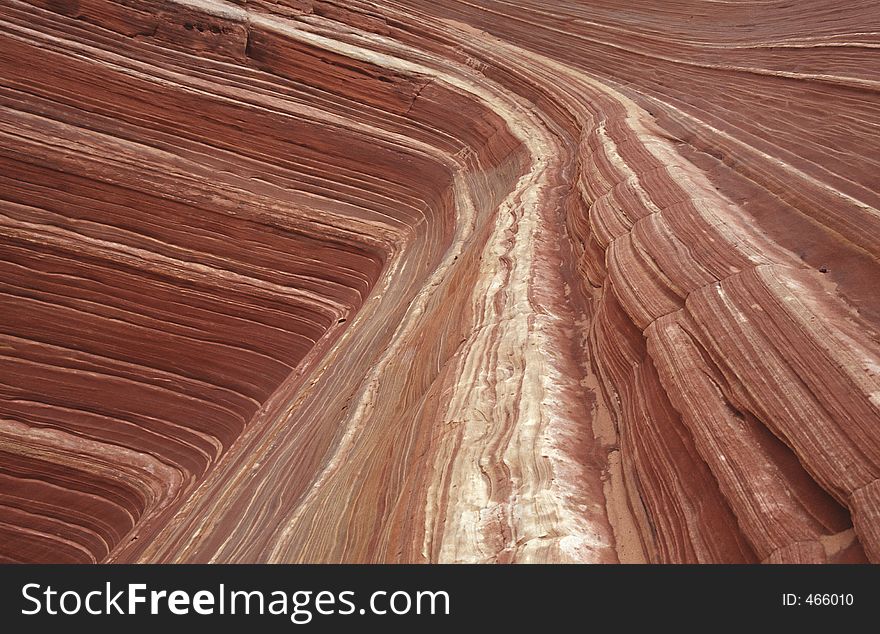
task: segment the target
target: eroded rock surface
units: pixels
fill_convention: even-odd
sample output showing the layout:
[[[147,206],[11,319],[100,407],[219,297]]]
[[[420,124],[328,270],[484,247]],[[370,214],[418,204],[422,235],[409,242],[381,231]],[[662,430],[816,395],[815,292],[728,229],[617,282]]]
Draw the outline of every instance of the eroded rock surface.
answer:
[[[808,2],[587,2],[220,0],[1,0],[0,13],[0,561],[222,562],[534,562],[811,562],[880,560],[880,164],[880,12],[874,3]]]

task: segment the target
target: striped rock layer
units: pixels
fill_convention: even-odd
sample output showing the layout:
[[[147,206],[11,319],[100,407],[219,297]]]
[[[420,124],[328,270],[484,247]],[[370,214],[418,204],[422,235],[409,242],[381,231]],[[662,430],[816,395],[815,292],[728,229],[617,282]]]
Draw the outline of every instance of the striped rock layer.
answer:
[[[827,562],[880,560],[880,56],[880,10],[875,2],[508,1],[472,0],[0,0],[0,562]]]

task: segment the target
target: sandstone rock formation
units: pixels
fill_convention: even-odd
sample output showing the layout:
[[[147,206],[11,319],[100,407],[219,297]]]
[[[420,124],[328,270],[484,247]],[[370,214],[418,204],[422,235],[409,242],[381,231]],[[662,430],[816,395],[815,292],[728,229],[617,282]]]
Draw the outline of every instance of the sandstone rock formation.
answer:
[[[46,562],[536,562],[811,562],[880,560],[880,56],[880,10],[874,2],[801,2],[385,0],[0,0],[0,560]]]

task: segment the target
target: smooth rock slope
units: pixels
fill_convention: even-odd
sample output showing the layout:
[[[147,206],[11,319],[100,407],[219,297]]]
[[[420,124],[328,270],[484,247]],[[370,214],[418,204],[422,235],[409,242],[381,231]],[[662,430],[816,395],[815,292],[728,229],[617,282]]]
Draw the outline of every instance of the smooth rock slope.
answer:
[[[880,10],[874,2],[517,1],[0,0],[0,560],[39,562],[839,562],[880,560],[880,59]]]

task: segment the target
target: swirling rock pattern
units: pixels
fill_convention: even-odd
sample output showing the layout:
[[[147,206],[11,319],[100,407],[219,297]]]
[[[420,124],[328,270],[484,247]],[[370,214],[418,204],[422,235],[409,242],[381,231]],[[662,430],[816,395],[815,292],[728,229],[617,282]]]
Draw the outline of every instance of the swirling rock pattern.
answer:
[[[410,0],[1,0],[0,10],[0,561],[145,562],[532,562],[820,562],[880,560],[880,186],[879,11],[875,2],[729,2]]]

